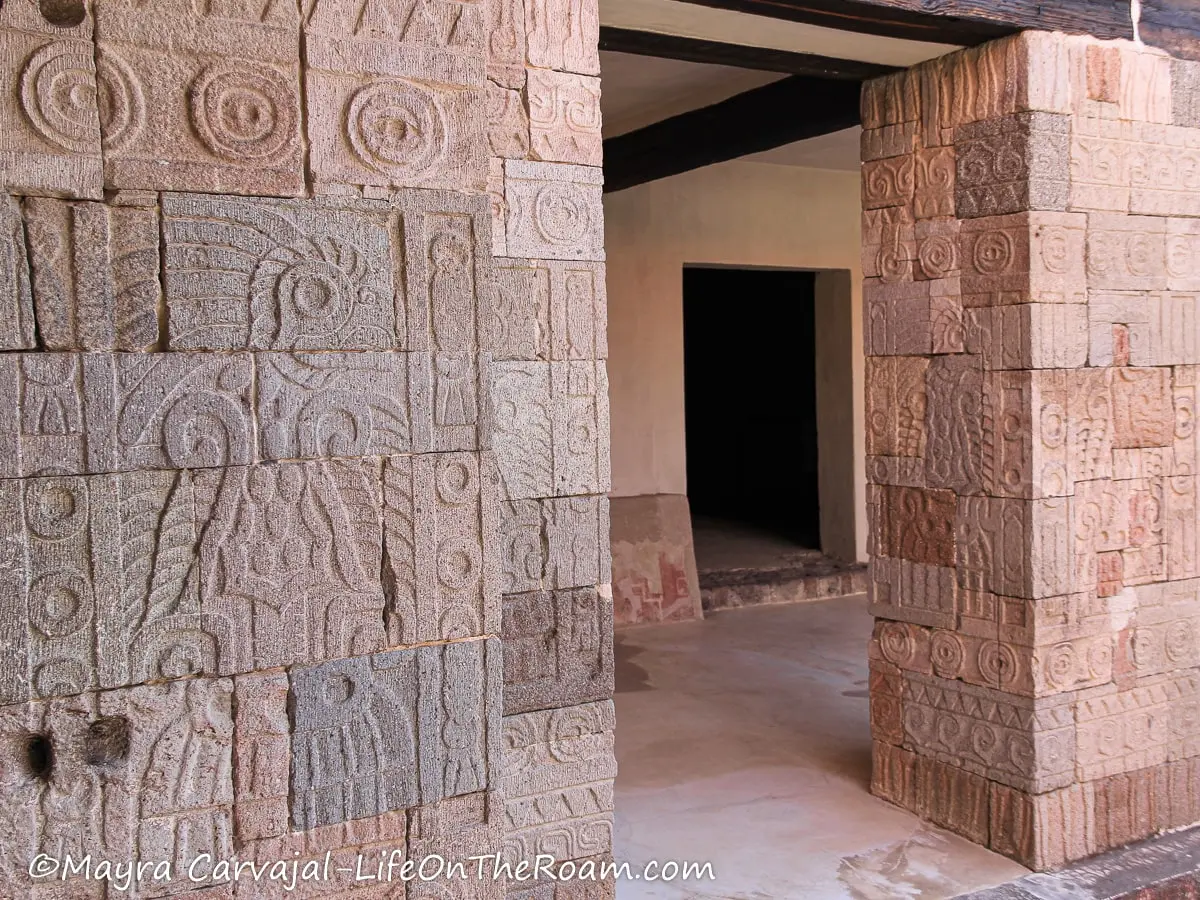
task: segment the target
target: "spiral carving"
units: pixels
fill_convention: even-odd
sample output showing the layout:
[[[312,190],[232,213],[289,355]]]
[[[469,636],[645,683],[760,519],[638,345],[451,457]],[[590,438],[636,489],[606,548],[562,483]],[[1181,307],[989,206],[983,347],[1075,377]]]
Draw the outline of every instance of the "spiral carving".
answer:
[[[346,109],[344,126],[347,138],[354,153],[368,168],[397,179],[416,179],[429,172],[445,153],[446,135],[445,117],[434,94],[408,82],[390,80],[374,82],[360,89],[351,98]]]
[[[58,41],[44,45],[32,54],[23,67],[20,78],[20,99],[22,110],[35,131],[48,142],[61,150],[73,153],[98,153],[100,138],[100,123],[97,105],[97,82],[90,46],[77,41]]]
[[[234,162],[249,160],[269,160],[279,155],[296,136],[298,120],[296,87],[279,72],[271,68],[219,63],[206,68],[192,84],[189,94],[189,108],[192,122],[201,140],[215,155]]]

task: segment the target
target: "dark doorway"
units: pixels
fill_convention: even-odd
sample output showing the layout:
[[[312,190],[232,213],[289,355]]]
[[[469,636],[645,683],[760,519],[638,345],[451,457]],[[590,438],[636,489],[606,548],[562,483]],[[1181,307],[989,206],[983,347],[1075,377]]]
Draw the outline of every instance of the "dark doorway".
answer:
[[[820,549],[817,458],[814,303],[815,273],[795,271],[687,267],[683,273],[687,478],[689,503],[696,520],[718,521],[763,531],[801,547]]]

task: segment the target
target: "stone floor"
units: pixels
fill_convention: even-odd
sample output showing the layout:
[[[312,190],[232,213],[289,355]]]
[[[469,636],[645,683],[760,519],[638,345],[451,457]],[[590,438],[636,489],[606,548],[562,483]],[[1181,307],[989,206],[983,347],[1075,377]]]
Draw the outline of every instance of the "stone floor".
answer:
[[[618,883],[618,900],[792,900],[796,898],[851,898],[855,900],[938,900],[1019,877],[1027,870],[868,795],[870,755],[867,689],[867,646],[871,625],[863,595],[818,602],[717,612],[704,621],[638,627],[617,632],[617,757],[615,855],[637,869],[648,860],[712,861],[716,880],[667,883],[627,880]]]

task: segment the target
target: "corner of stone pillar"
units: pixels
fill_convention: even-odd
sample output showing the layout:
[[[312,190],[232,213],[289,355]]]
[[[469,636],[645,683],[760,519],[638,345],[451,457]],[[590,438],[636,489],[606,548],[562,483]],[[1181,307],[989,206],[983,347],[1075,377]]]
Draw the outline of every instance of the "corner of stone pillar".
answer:
[[[1198,569],[1196,384],[1200,363],[1200,183],[1188,174],[1200,166],[1198,66],[1130,42],[1026,31],[871,82],[863,90],[863,252],[872,610],[877,619],[870,652],[874,793],[1039,871],[1200,819],[1200,573]]]

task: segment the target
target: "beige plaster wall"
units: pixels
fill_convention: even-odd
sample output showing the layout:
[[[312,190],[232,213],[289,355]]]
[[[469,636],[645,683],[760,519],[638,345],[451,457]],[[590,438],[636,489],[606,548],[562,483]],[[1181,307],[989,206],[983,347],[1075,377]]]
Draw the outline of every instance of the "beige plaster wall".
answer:
[[[822,453],[822,493],[846,498],[853,483],[853,503],[824,504],[822,528],[848,553],[851,533],[856,557],[865,560],[866,536],[862,383],[863,379],[860,247],[860,190],[858,173],[734,161],[605,196],[611,400],[613,497],[686,493],[682,321],[682,268],[686,263],[850,270],[849,293],[839,290],[849,308],[849,328],[835,326],[830,307],[839,293],[836,282],[818,280],[819,385],[819,422],[853,430],[853,457]],[[730,347],[731,365],[747,349]],[[730,315],[753,314],[731,303]],[[846,383],[846,355],[852,390]]]

